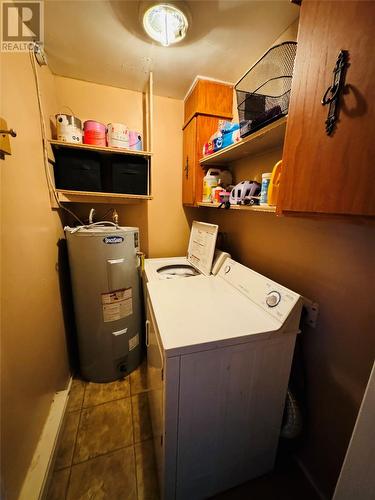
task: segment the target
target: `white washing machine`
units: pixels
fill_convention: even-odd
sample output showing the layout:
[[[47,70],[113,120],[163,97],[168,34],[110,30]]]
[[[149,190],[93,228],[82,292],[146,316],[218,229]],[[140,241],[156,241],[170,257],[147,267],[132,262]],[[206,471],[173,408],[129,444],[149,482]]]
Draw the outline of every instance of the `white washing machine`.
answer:
[[[217,225],[194,221],[193,220],[187,253],[187,257],[172,257],[156,259],[146,259],[144,265],[144,282],[156,280],[168,280],[178,278],[196,276],[202,274],[206,276],[217,273],[222,263],[229,254],[217,250],[215,251],[218,229]]]
[[[194,279],[154,280],[148,282],[146,334],[149,398],[161,495],[162,500],[197,500],[206,498],[270,471],[273,467],[280,431],[295,341],[298,332],[303,299],[297,294],[227,257],[216,276],[197,275]]]

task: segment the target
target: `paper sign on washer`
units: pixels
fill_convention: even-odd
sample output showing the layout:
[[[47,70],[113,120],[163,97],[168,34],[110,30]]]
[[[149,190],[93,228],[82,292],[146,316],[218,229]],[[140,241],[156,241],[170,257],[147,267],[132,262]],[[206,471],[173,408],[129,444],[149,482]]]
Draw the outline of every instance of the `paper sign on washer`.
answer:
[[[101,298],[103,311],[103,322],[109,322],[118,320],[128,316],[133,313],[132,304],[132,288],[128,288],[126,289],[122,289],[107,293],[101,294]]]

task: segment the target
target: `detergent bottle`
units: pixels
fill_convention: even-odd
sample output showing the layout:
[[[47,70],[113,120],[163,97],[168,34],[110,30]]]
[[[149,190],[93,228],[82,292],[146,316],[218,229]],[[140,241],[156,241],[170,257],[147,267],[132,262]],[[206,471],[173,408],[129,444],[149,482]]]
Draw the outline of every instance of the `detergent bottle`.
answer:
[[[212,201],[211,194],[212,189],[219,185],[218,184],[220,174],[220,170],[214,168],[210,168],[207,172],[204,178],[203,179],[203,194],[202,201],[208,203]]]
[[[282,162],[280,159],[275,165],[273,169],[271,178],[268,190],[268,204],[271,206],[276,206],[277,204],[279,190],[280,184],[281,172],[282,166]]]

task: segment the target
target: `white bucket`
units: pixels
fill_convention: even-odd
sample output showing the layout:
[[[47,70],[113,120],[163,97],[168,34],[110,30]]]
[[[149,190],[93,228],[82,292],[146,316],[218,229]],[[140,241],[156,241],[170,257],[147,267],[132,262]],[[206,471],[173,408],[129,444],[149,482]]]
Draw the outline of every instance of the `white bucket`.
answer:
[[[107,125],[107,143],[109,147],[125,148],[129,150],[129,131],[127,126],[123,124],[119,123],[112,123]]]
[[[65,114],[58,114],[55,116],[56,120],[56,126],[57,140],[64,142],[73,143],[82,143],[82,123],[80,119],[74,116]]]

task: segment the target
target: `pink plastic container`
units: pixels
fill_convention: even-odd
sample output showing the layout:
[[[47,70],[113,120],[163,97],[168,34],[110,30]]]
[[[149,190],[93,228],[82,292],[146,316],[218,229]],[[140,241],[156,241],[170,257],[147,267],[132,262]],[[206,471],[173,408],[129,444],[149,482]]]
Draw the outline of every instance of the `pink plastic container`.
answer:
[[[106,126],[99,122],[93,120],[89,120],[84,122],[84,130],[83,143],[87,144],[99,146],[106,146]]]
[[[129,134],[129,148],[131,149],[138,150],[142,150],[142,138],[139,132],[137,131],[130,131]]]

